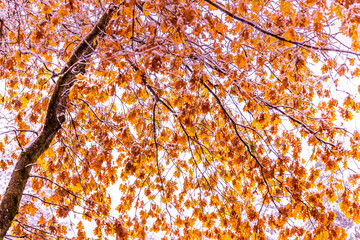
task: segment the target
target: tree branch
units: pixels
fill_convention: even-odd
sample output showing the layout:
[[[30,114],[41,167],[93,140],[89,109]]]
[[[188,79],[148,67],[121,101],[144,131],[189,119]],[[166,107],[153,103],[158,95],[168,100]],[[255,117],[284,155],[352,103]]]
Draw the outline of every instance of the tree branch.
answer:
[[[31,171],[32,164],[36,162],[40,155],[47,150],[51,142],[65,120],[65,113],[67,106],[68,94],[76,79],[77,74],[81,72],[85,72],[85,67],[91,55],[96,49],[95,39],[104,37],[105,29],[116,8],[113,4],[102,16],[94,28],[77,47],[62,70],[60,74],[48,106],[44,125],[40,134],[29,144],[24,148],[19,157],[9,183],[0,204],[0,240],[3,239],[11,225],[18,211],[20,201]]]
[[[310,49],[318,50],[323,51],[327,51],[343,53],[351,54],[353,55],[360,56],[360,53],[357,53],[353,51],[347,50],[338,49],[334,48],[330,48],[315,46],[302,42],[295,41],[287,39],[279,35],[265,29],[260,26],[254,22],[248,20],[238,16],[232,13],[219,4],[216,3],[209,0],[203,0],[206,2],[216,8],[230,17],[243,23],[252,27],[262,33],[275,38],[281,41],[287,42],[298,46]]]

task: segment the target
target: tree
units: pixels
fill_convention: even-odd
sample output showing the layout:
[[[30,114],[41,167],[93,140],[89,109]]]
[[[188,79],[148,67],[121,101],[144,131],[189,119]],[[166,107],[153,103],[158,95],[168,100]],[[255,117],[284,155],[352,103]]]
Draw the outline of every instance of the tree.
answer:
[[[140,1],[136,0],[92,1],[28,1],[0,2],[0,69],[2,85],[1,106],[2,141],[0,142],[2,177],[8,176],[8,186],[1,194],[0,215],[0,238],[54,239],[60,237],[83,239],[92,235],[98,238],[119,239],[143,238],[149,233],[166,234],[169,238],[264,239],[272,237],[284,239],[294,236],[304,239],[345,239],[347,226],[360,223],[358,153],[360,134],[350,125],[360,108],[356,79],[360,74],[358,30],[360,6],[352,1],[338,0],[332,2],[319,0],[293,1],[225,1],[221,2],[176,0]],[[92,233],[83,229],[86,221],[92,222]]]

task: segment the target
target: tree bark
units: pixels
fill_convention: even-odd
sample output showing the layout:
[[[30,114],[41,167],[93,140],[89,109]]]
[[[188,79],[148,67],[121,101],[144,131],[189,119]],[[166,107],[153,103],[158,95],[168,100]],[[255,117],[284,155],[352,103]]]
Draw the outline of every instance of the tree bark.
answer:
[[[49,103],[46,114],[45,122],[40,134],[21,152],[12,174],[8,185],[0,203],[0,240],[3,239],[11,225],[18,211],[20,201],[31,171],[32,164],[36,162],[40,155],[47,150],[51,142],[65,120],[65,114],[67,106],[67,101],[69,92],[75,81],[78,73],[85,73],[85,67],[91,55],[96,49],[95,39],[104,37],[105,29],[116,7],[112,6],[102,16],[96,25],[81,43],[76,48],[59,75],[59,77]]]

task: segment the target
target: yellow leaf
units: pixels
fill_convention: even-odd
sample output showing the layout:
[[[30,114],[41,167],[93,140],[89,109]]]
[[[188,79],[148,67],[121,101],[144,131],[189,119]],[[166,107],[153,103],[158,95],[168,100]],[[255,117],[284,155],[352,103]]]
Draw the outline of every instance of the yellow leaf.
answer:
[[[197,129],[196,126],[195,127],[194,125],[190,127],[189,130],[189,134],[190,136],[194,136],[196,132]]]
[[[83,189],[82,184],[81,186],[80,182],[76,183],[78,184],[72,185],[69,187],[73,192],[78,193],[76,192],[81,192]]]
[[[247,66],[246,57],[244,54],[238,54],[235,59],[235,62],[239,68],[245,68]]]
[[[67,8],[63,8],[58,11],[58,16],[61,18],[68,16],[70,16],[70,13],[68,9]]]
[[[43,13],[47,14],[51,14],[52,12],[52,10],[49,6],[45,5],[44,5],[42,10],[43,12]]]
[[[220,238],[223,240],[231,240],[232,239],[230,234],[228,233],[227,233]]]

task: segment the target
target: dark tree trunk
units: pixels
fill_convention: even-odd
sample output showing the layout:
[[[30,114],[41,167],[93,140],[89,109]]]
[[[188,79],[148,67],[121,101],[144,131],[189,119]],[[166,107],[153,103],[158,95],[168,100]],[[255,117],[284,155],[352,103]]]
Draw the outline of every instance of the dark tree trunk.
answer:
[[[31,170],[32,166],[43,152],[47,150],[51,142],[65,120],[65,115],[67,104],[68,93],[76,80],[76,75],[81,72],[85,72],[85,67],[96,47],[94,40],[98,37],[104,37],[105,29],[108,24],[115,7],[114,6],[104,13],[95,27],[77,47],[61,72],[48,106],[44,125],[41,132],[21,153],[16,164],[10,180],[0,204],[0,240],[2,240],[6,234],[18,212],[19,204]]]

